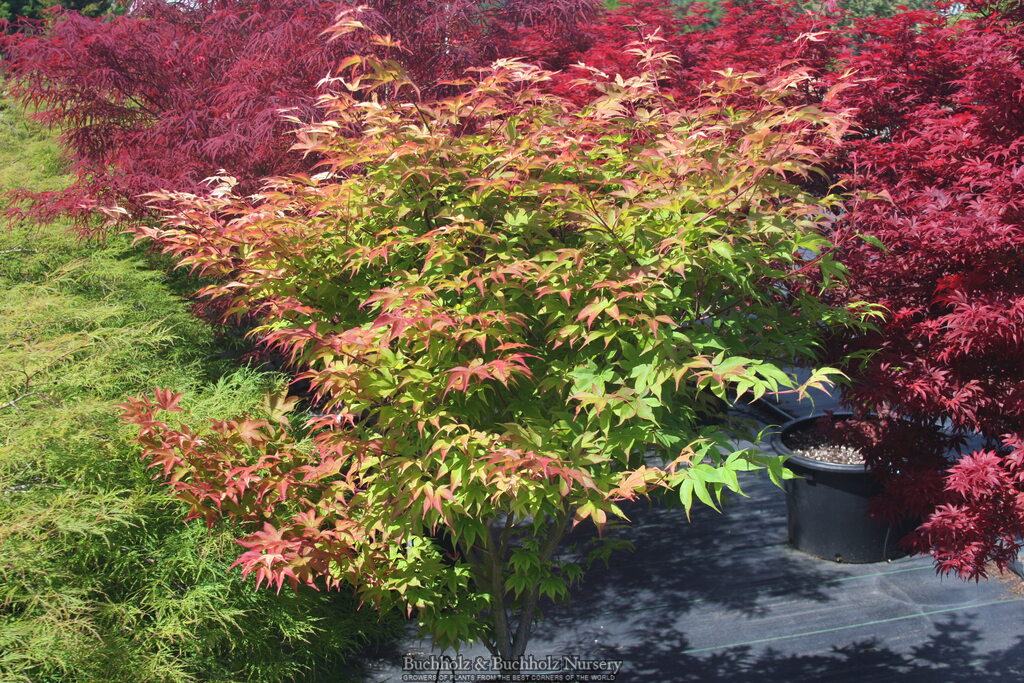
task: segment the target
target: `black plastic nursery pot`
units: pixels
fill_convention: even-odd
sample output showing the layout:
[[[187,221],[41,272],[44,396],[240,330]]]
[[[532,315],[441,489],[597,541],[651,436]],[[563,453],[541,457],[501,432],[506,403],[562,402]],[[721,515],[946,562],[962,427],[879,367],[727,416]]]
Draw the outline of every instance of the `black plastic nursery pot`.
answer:
[[[916,526],[913,520],[891,525],[869,516],[869,501],[881,488],[866,466],[825,462],[794,454],[786,444],[788,436],[795,431],[806,428],[824,416],[817,415],[790,421],[773,438],[773,446],[777,453],[790,456],[785,465],[800,478],[784,481],[787,500],[787,524],[790,544],[798,550],[826,560],[847,563],[870,563],[894,559],[906,555],[897,542]],[[835,413],[833,419],[849,418],[851,414]]]

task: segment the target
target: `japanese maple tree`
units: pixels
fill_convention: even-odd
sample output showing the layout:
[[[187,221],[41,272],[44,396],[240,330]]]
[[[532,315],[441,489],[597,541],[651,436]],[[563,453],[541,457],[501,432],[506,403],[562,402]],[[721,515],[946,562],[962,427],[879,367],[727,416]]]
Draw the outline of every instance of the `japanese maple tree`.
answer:
[[[819,161],[830,174],[798,179],[805,191],[824,195],[839,178],[865,195],[845,208],[847,221],[830,227],[855,284],[835,295],[888,306],[892,317],[878,334],[835,339],[836,354],[879,349],[872,362],[854,371],[856,382],[848,400],[861,412],[897,415],[858,436],[890,486],[882,510],[912,511],[928,520],[913,540],[915,549],[936,553],[942,569],[978,577],[991,559],[1004,564],[1014,555],[1024,513],[1024,479],[1015,449],[1021,434],[1020,344],[1018,267],[1021,57],[1021,4],[1002,0],[970,0],[956,22],[944,11],[923,10],[852,20],[851,14],[891,13],[885,2],[722,2],[708,8],[665,0],[625,0],[602,12],[592,0],[460,0],[446,2],[367,0],[360,20],[388,39],[368,39],[369,34],[327,33],[340,4],[321,0],[207,0],[185,3],[138,0],[126,15],[99,21],[61,10],[28,32],[0,37],[11,93],[38,108],[40,118],[61,128],[76,182],[68,191],[22,195],[21,207],[39,218],[63,212],[85,217],[99,209],[118,219],[143,216],[148,209],[140,194],[160,188],[206,195],[203,179],[223,168],[237,181],[236,194],[256,192],[266,177],[308,172],[330,155],[316,143],[293,150],[292,128],[319,121],[327,110],[315,106],[316,83],[333,73],[339,58],[355,51],[394,59],[403,65],[418,88],[379,86],[375,101],[430,102],[472,85],[452,83],[466,68],[505,55],[522,56],[553,72],[531,85],[578,110],[604,95],[605,82],[575,62],[627,80],[648,72],[626,48],[640,36],[657,30],[661,49],[673,56],[657,74],[657,89],[683,113],[701,109],[705,85],[726,69],[760,74],[719,97],[747,112],[763,105],[760,88],[801,68],[803,76],[775,106],[817,105],[825,110],[855,109],[854,129],[843,138],[819,139]],[[947,445],[926,431],[939,418],[959,433],[980,432],[991,446],[950,469],[939,455]],[[208,258],[218,249],[225,261],[202,266],[236,283],[235,269],[249,263],[236,246],[213,238],[216,223],[201,243]],[[285,305],[320,306],[306,298],[252,298],[241,310],[255,320]],[[832,97],[832,87],[854,69],[860,84]],[[371,94],[358,87],[338,101],[373,101]],[[478,119],[469,118],[460,134],[477,134]],[[357,123],[334,117],[358,132]]]
[[[799,64],[811,75],[792,101],[818,102],[844,71],[855,71],[857,85],[841,93],[838,104],[854,109],[853,128],[837,149],[828,172],[861,197],[847,205],[832,237],[842,247],[838,258],[852,270],[851,286],[835,293],[847,300],[883,304],[890,311],[885,326],[872,334],[834,339],[835,360],[853,351],[874,353],[873,361],[850,370],[855,383],[845,398],[862,419],[845,427],[887,483],[887,494],[877,500],[882,514],[919,516],[925,524],[909,540],[916,551],[934,553],[940,571],[953,571],[966,578],[983,576],[990,561],[1003,566],[1016,556],[1024,523],[1024,478],[1018,446],[1022,432],[1021,345],[1020,216],[1022,62],[1020,4],[978,0],[951,16],[949,7],[853,20],[838,7],[804,13],[796,3],[722,3],[715,26],[700,23],[705,15],[673,13],[669,2],[635,0],[597,19],[588,34],[601,37],[584,53],[611,73],[629,74],[618,46],[641,24],[660,27],[679,61],[664,83],[681,103],[722,67],[770,73]],[[986,437],[989,447],[951,464],[943,454],[972,432]],[[937,421],[952,429],[948,436],[934,431]]]
[[[989,561],[1004,566],[1016,556],[1024,523],[1024,472],[1020,442],[1024,429],[1024,262],[1024,155],[1024,31],[998,15],[951,24],[938,14],[922,12],[870,23],[873,36],[849,62],[868,81],[845,92],[866,134],[849,142],[849,186],[868,194],[852,204],[842,232],[870,234],[874,241],[845,240],[842,259],[852,272],[847,296],[884,305],[889,311],[886,324],[875,334],[844,339],[836,346],[843,354],[854,348],[878,350],[869,364],[853,369],[854,384],[846,399],[861,411],[899,416],[899,420],[883,420],[880,432],[860,435],[878,470],[887,475],[890,490],[881,503],[888,511],[913,511],[925,520],[912,542],[916,550],[935,554],[939,569],[970,577],[984,576]],[[979,433],[989,445],[950,464],[941,454],[951,440],[928,434],[940,420],[956,435]]]
[[[182,397],[167,389],[124,403],[124,420],[137,425],[143,450],[197,517],[242,519],[251,529],[237,563],[260,583],[334,587],[351,582],[367,600],[406,607],[444,647],[479,638],[506,664],[523,655],[541,600],[563,598],[583,567],[558,549],[570,527],[625,517],[620,504],[657,491],[675,491],[688,510],[694,498],[715,506],[725,490],[739,491],[737,472],[765,468],[776,481],[783,470],[777,457],[733,446],[727,433],[701,422],[702,407],[714,396],[760,395],[796,385],[780,364],[814,355],[822,323],[853,324],[860,316],[824,303],[806,283],[814,267],[840,277],[823,233],[834,196],[813,197],[792,182],[813,172],[846,129],[842,118],[783,102],[807,77],[799,70],[765,82],[751,74],[729,73],[682,109],[658,86],[673,60],[653,38],[631,47],[635,76],[616,79],[585,71],[581,88],[596,94],[583,105],[544,90],[552,74],[520,61],[503,60],[467,79],[460,92],[442,97],[416,88],[397,64],[366,56],[347,59],[345,80],[321,101],[326,116],[298,132],[299,149],[325,159],[319,173],[272,179],[255,198],[239,197],[233,178],[218,178],[210,194],[164,193],[154,197],[169,212],[166,226],[142,232],[183,264],[217,276],[205,293],[263,320],[256,333],[291,356],[314,395],[317,413],[305,420],[292,411],[297,398],[273,397],[264,416],[243,416],[202,429],[168,422]],[[750,108],[724,106],[739,92]],[[808,384],[827,381],[823,369]]]
[[[264,177],[309,169],[315,161],[289,152],[293,140],[280,111],[286,109],[305,122],[318,114],[313,100],[317,82],[331,75],[340,58],[357,51],[380,50],[405,64],[422,88],[438,88],[470,66],[489,63],[517,30],[542,20],[554,31],[566,31],[595,11],[594,0],[508,0],[498,3],[474,0],[444,2],[375,0],[200,0],[193,2],[135,0],[125,15],[94,20],[72,11],[52,11],[45,20],[12,35],[0,35],[0,67],[7,76],[9,93],[38,111],[37,118],[60,128],[75,182],[68,190],[43,194],[21,193],[20,207],[38,219],[66,213],[84,219],[100,209],[114,218],[137,217],[146,212],[141,193],[164,189],[199,192],[203,179],[225,168],[245,187],[256,190]],[[340,8],[362,6],[361,21],[402,45],[399,51],[352,36],[331,38],[326,34]]]

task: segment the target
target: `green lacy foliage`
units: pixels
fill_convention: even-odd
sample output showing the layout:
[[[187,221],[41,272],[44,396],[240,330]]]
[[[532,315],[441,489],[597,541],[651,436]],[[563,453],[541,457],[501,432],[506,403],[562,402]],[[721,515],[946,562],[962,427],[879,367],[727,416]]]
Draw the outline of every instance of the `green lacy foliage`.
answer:
[[[839,6],[857,16],[864,17],[873,16],[888,17],[906,10],[929,9],[934,8],[936,3],[931,0],[839,0]]]
[[[887,17],[906,10],[927,9],[933,8],[936,3],[932,0],[836,0],[832,3],[828,0],[793,0],[792,4],[803,9],[818,12],[825,10],[834,11],[838,9],[845,11],[856,17],[868,17],[872,16]],[[750,5],[766,4],[764,0],[675,0],[675,4],[684,12],[693,12],[697,10],[703,10],[709,23],[714,25],[719,22],[729,7],[742,7]]]
[[[191,386],[198,396],[197,414],[224,415],[254,408],[280,377],[241,369],[217,379],[223,369],[202,359],[215,354],[210,332],[190,316],[184,301],[173,294],[163,273],[147,269],[144,253],[119,237],[99,247],[74,241],[65,225],[0,231],[0,680],[62,681],[289,680],[318,671],[334,680],[352,667],[343,657],[394,628],[370,610],[356,611],[352,596],[256,592],[227,567],[237,548],[231,528],[209,530],[201,523],[182,524],[181,511],[151,477],[109,403],[119,396],[159,382]],[[32,127],[12,108],[0,106],[0,183],[42,190],[60,185],[60,164],[50,138]]]
[[[8,20],[13,21],[19,18],[39,19],[47,8],[59,6],[76,11],[87,17],[99,17],[106,14],[124,11],[123,3],[111,0],[0,0],[0,20]]]
[[[768,82],[756,75],[728,73],[700,99],[682,109],[658,87],[669,61],[654,38],[631,49],[640,75],[626,80],[589,73],[580,91],[598,93],[583,108],[542,89],[550,74],[516,61],[503,60],[468,81],[463,94],[442,99],[396,98],[396,90],[416,91],[394,64],[354,57],[338,95],[324,97],[327,119],[300,132],[299,146],[328,160],[322,174],[273,180],[256,200],[236,196],[228,179],[207,198],[183,194],[160,195],[176,207],[168,228],[143,230],[170,254],[219,278],[207,293],[232,299],[237,310],[262,316],[267,341],[295,357],[327,414],[308,423],[315,447],[287,421],[288,401],[271,404],[271,419],[236,419],[201,432],[160,422],[182,397],[167,390],[123,405],[150,457],[174,475],[171,485],[200,515],[241,519],[256,525],[239,562],[262,583],[355,584],[368,600],[405,605],[444,646],[479,637],[502,659],[522,655],[539,598],[563,598],[582,568],[554,554],[569,526],[626,516],[618,504],[658,491],[674,490],[688,509],[696,499],[714,507],[725,490],[739,491],[737,472],[768,468],[777,479],[782,461],[735,445],[700,417],[709,400],[755,396],[795,385],[781,365],[814,356],[822,325],[850,323],[856,316],[825,306],[806,285],[811,272],[841,278],[824,234],[836,196],[813,197],[792,182],[813,173],[846,129],[841,118],[783,104],[806,76],[792,72]]]

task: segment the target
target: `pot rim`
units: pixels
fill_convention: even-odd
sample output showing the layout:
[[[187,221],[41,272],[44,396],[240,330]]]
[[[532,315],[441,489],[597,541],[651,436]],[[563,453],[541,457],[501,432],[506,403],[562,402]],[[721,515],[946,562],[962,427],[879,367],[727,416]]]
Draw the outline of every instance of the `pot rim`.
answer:
[[[787,446],[783,442],[783,436],[797,427],[826,417],[841,419],[853,417],[853,413],[849,411],[835,411],[830,413],[817,413],[804,417],[792,419],[781,425],[771,436],[771,445],[776,454],[786,457],[785,465],[794,464],[809,469],[840,473],[863,473],[868,471],[868,464],[856,464],[836,463],[819,460],[796,454]]]

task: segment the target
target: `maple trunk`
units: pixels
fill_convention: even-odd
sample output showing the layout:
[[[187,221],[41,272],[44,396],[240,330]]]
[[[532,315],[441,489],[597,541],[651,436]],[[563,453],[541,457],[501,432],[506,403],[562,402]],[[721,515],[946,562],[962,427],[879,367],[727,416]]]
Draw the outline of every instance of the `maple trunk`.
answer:
[[[505,586],[503,568],[508,566],[508,558],[512,549],[511,541],[515,526],[514,516],[508,515],[499,529],[492,525],[486,546],[480,549],[487,566],[476,574],[487,577],[487,588],[492,600],[491,622],[494,629],[493,639],[485,644],[498,664],[499,680],[505,680],[519,671],[538,611],[540,588],[532,585],[521,597],[513,598]],[[541,550],[541,560],[545,563],[549,562],[565,535],[570,515],[569,507],[565,507],[559,516],[548,523],[546,533],[542,535],[545,540]]]

